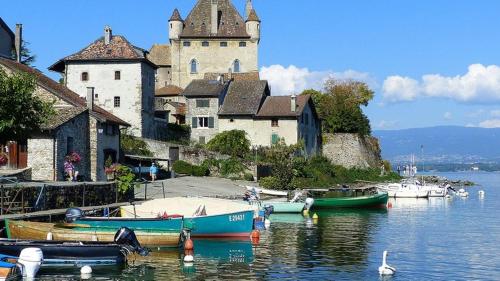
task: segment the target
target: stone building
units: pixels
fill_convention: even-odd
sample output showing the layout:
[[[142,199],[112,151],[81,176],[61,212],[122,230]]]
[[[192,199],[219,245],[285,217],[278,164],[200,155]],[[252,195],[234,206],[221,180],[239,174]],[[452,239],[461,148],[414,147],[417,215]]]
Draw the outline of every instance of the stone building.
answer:
[[[179,87],[170,85],[160,88],[155,91],[155,118],[161,120],[165,121],[168,123],[185,124],[186,104],[185,97],[182,95],[183,89]]]
[[[218,115],[219,109],[222,105],[229,86],[229,82],[225,82],[223,79],[217,80],[212,80],[198,79],[192,81],[186,88],[183,93],[186,99],[186,108],[187,106],[186,119],[191,127],[191,139],[199,143],[203,144],[209,141],[212,137],[218,133]]]
[[[136,136],[150,138],[155,138],[157,132],[154,117],[154,105],[155,71],[157,66],[147,59],[147,51],[130,44],[125,37],[120,35],[113,35],[110,26],[105,26],[104,35],[80,51],[64,58],[52,65],[49,69],[61,73],[64,79],[64,83],[68,88],[77,93],[82,97],[86,97],[87,89],[92,86],[95,90],[94,97],[96,105],[100,106],[111,113],[131,124],[131,133]]]
[[[225,73],[229,70],[234,73],[253,72],[258,73],[258,50],[260,39],[260,20],[253,8],[251,0],[247,0],[245,18],[243,18],[234,6],[231,0],[199,0],[184,20],[176,8],[169,20],[169,45],[154,45],[151,50],[154,55],[153,61],[159,65],[156,78],[160,87],[171,84],[184,88],[192,81],[196,79],[203,79],[206,73]]]
[[[15,36],[14,34],[7,24],[0,18],[0,55],[1,57],[10,58],[12,57],[12,52],[14,49]]]
[[[77,168],[84,179],[97,181],[106,180],[104,169],[105,161],[109,156],[114,162],[120,158],[120,127],[130,126],[128,123],[93,103],[94,91],[93,87],[86,90],[88,98],[84,99],[66,87],[54,81],[35,69],[8,59],[0,58],[0,66],[9,74],[15,72],[27,72],[36,77],[37,83],[35,94],[44,100],[53,102],[56,113],[42,128],[42,132],[35,132],[32,138],[27,140],[27,164],[32,170],[32,180],[63,180],[64,173],[63,168],[64,157],[69,153],[74,151],[81,154],[82,160]]]

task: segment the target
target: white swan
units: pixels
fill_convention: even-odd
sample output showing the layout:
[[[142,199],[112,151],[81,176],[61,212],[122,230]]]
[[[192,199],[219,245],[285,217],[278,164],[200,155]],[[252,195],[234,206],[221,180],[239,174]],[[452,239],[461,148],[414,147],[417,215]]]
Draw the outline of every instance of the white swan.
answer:
[[[486,193],[482,190],[481,189],[478,193],[480,197],[483,197],[485,194]]]
[[[378,268],[380,276],[381,275],[393,275],[396,271],[396,269],[388,265],[387,266],[386,260],[388,253],[389,252],[385,251],[384,250],[383,255],[382,265]]]

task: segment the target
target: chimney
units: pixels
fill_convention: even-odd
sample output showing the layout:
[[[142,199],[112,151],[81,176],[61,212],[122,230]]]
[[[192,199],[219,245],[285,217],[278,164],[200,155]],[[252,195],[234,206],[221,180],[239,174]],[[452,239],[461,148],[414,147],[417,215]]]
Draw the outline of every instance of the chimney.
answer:
[[[292,95],[291,98],[291,110],[292,112],[296,112],[297,105],[296,102],[296,95]]]
[[[16,24],[15,43],[16,58],[17,62],[21,63],[21,56],[22,38],[22,24]]]
[[[93,111],[94,103],[94,87],[87,87],[87,93],[86,100],[87,106],[90,111]]]
[[[105,45],[111,44],[110,43],[112,39],[112,30],[110,26],[105,26],[104,33],[104,39]]]
[[[218,30],[218,3],[217,5],[218,0],[211,0],[211,34],[217,34]]]

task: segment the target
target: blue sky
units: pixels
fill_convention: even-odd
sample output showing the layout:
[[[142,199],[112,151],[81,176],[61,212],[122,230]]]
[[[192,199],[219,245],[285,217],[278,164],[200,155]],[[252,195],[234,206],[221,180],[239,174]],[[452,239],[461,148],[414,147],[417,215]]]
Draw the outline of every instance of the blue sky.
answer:
[[[274,94],[290,94],[311,87],[320,87],[323,80],[330,76],[360,79],[369,83],[376,92],[376,97],[365,111],[370,118],[374,129],[390,129],[444,125],[500,127],[500,40],[500,1],[489,0],[475,1],[455,0],[443,1],[417,0],[413,1],[387,0],[383,1],[281,0],[254,0],[254,6],[262,22],[262,36],[259,61],[263,77],[270,80]],[[135,45],[147,49],[154,43],[167,43],[167,21],[176,6],[185,18],[196,0],[121,0],[51,1],[20,0],[3,2],[0,16],[12,29],[17,22],[24,24],[24,38],[31,43],[30,49],[37,55],[36,67],[47,73],[46,68],[59,59],[81,49],[101,35],[105,24],[112,26],[114,34],[123,34]],[[245,0],[232,0],[239,10],[243,11]],[[49,73],[52,78],[59,78],[55,73]]]

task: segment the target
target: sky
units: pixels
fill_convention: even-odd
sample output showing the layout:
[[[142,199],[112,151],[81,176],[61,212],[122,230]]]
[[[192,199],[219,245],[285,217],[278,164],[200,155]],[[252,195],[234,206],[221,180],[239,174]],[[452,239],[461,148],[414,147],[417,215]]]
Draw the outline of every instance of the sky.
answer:
[[[307,88],[321,89],[324,81],[330,77],[361,80],[369,84],[376,96],[364,110],[370,119],[373,129],[379,130],[450,125],[486,127],[500,127],[500,1],[492,0],[471,1],[461,0],[386,0],[382,1],[356,0],[342,1],[330,0],[253,0],[253,5],[262,22],[262,30],[259,57],[261,78],[269,80],[273,95],[296,94]],[[0,17],[14,30],[15,23],[23,23],[25,40],[30,43],[29,48],[37,56],[36,67],[56,80],[60,77],[46,69],[58,60],[83,48],[102,35],[104,26],[111,25],[114,34],[123,35],[136,46],[148,49],[155,43],[168,43],[167,24],[174,8],[178,8],[184,19],[197,0],[84,0],[77,1],[57,0],[19,0],[2,3]],[[232,0],[242,14],[246,0]]]

